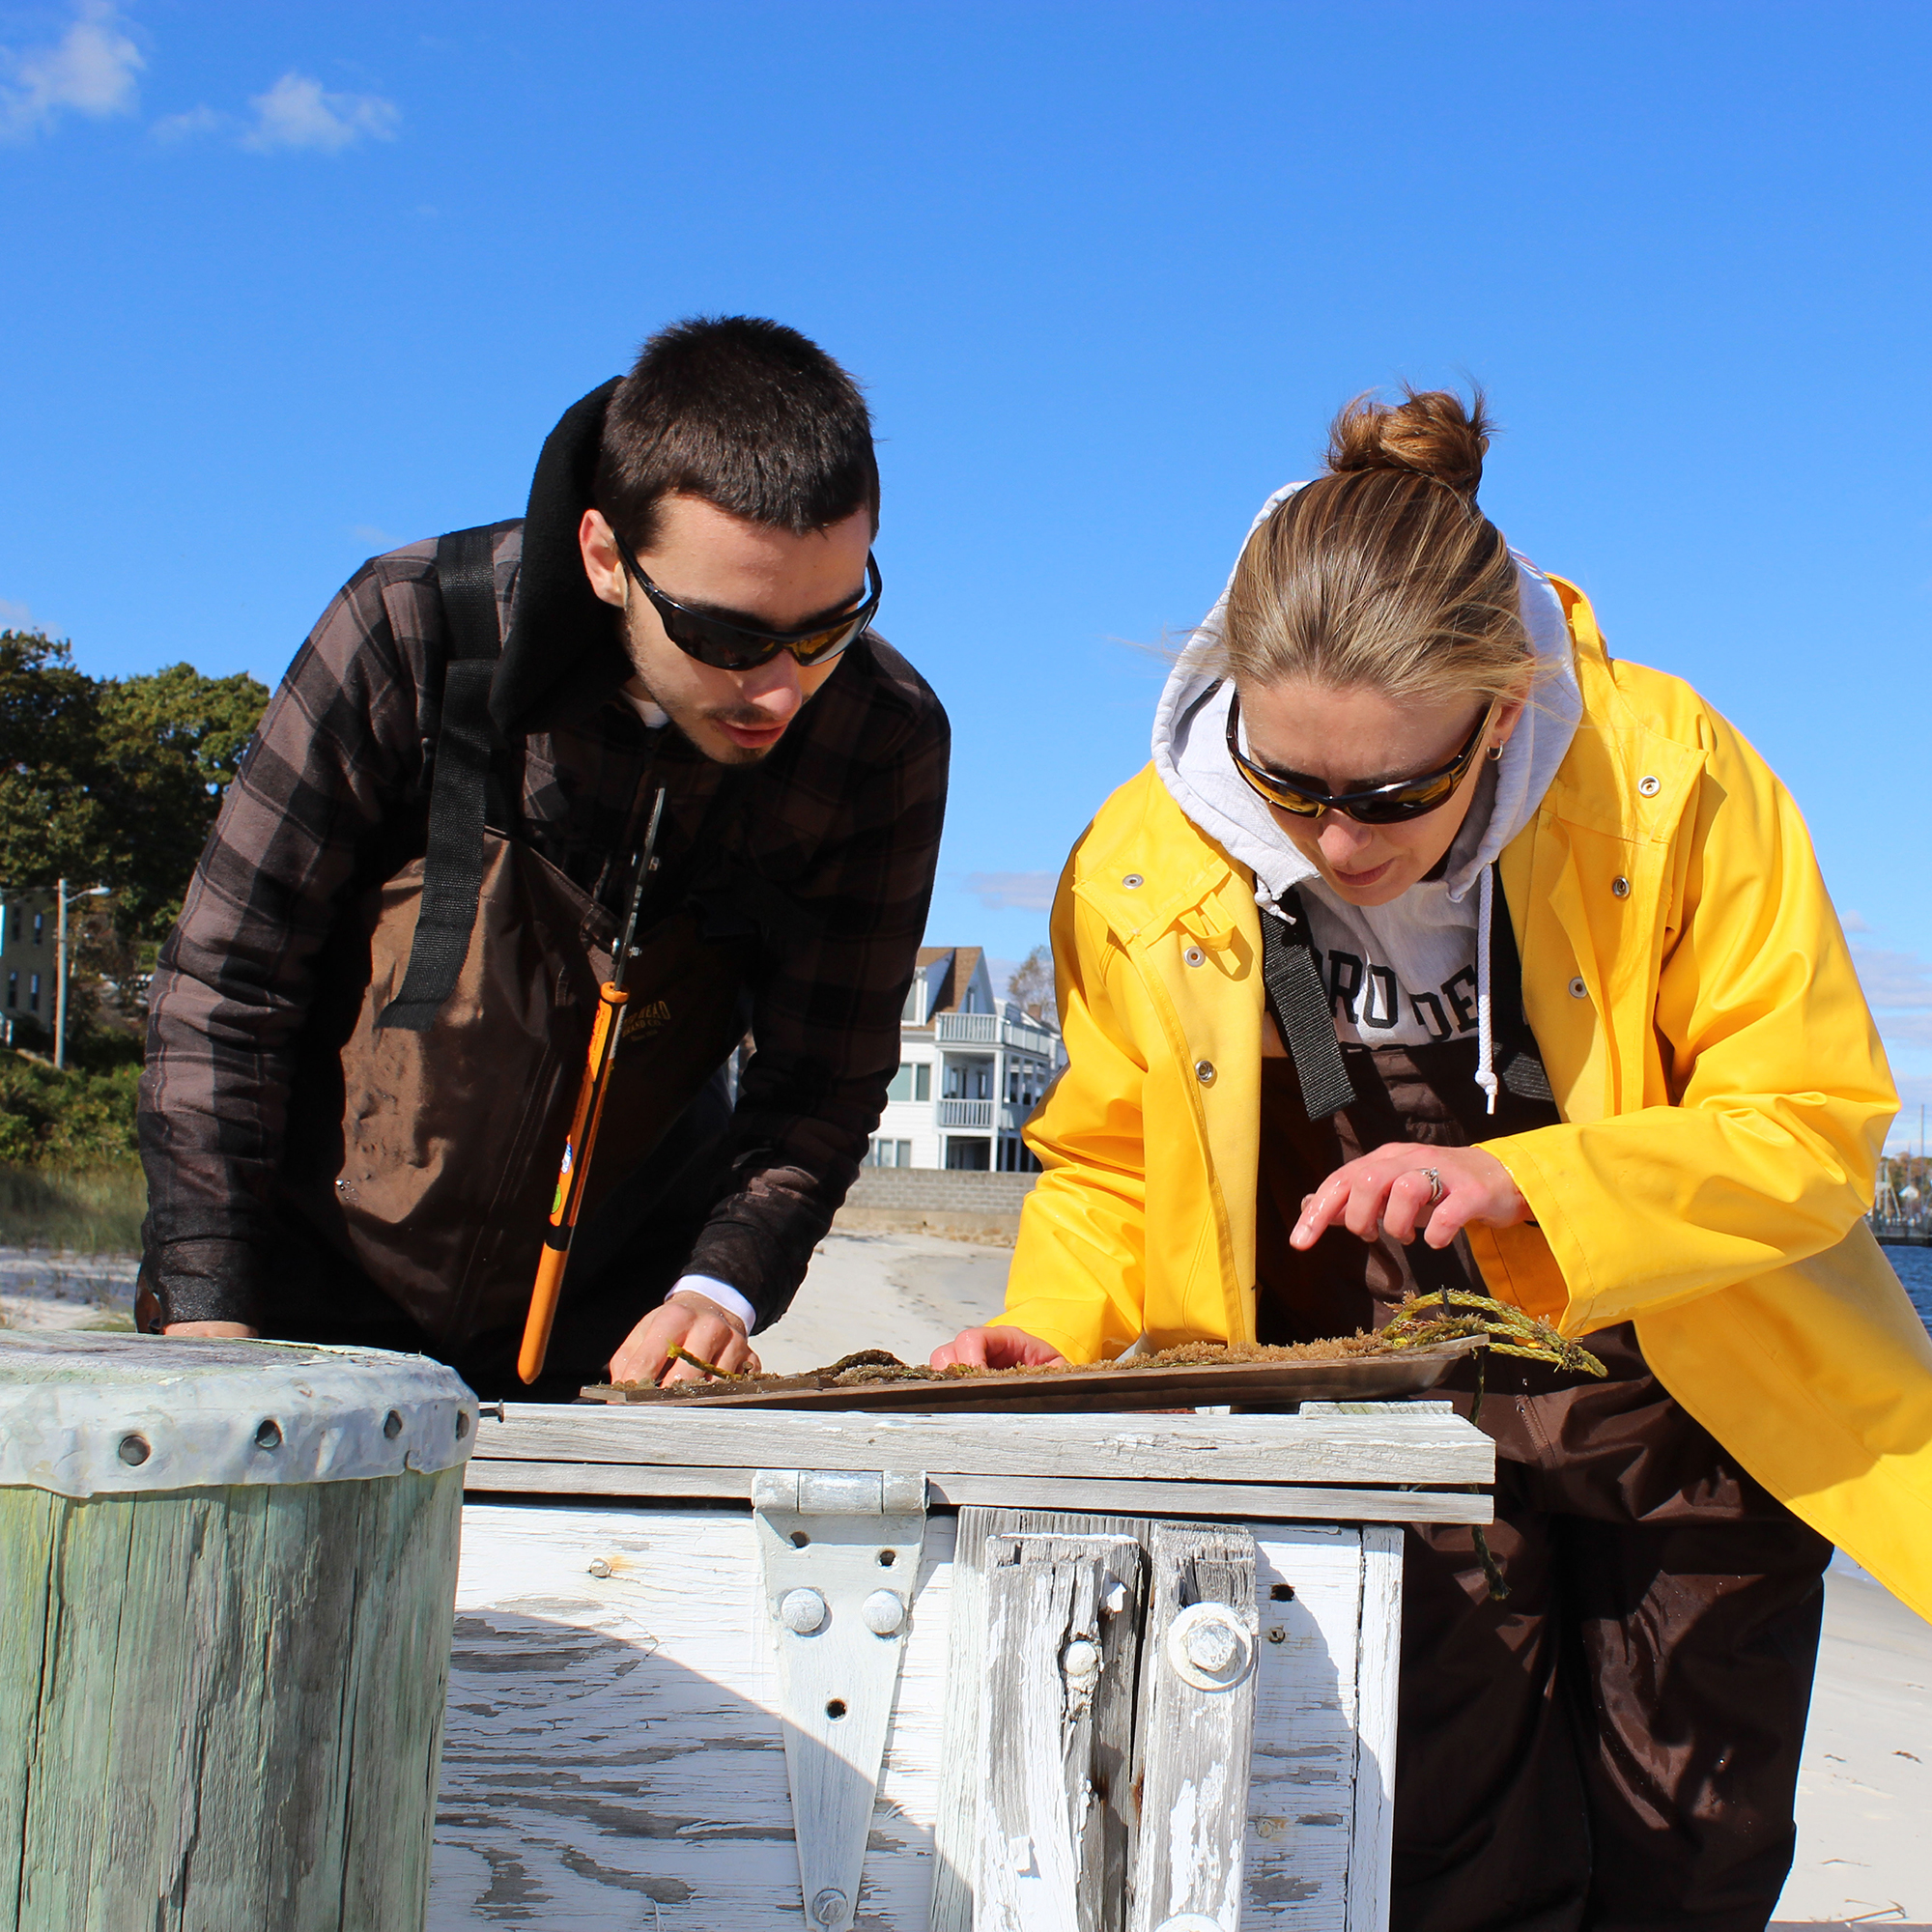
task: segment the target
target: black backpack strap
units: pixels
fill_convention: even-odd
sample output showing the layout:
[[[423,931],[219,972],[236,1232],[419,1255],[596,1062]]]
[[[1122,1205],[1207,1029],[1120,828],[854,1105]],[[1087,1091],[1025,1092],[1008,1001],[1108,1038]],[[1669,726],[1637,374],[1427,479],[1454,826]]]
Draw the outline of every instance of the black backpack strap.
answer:
[[[1310,1121],[1323,1120],[1352,1103],[1356,1096],[1335,1032],[1331,1006],[1313,950],[1307,918],[1297,894],[1291,890],[1278,900],[1279,914],[1262,907],[1263,952],[1262,975],[1267,1002],[1277,1029],[1293,1061],[1305,1110]]]
[[[1492,998],[1494,1016],[1495,1059],[1500,1083],[1520,1099],[1553,1103],[1553,1093],[1523,1006],[1521,966],[1512,919],[1505,899],[1498,868],[1492,899],[1490,947]]]
[[[377,1019],[377,1027],[427,1031],[456,984],[469,943],[479,901],[484,863],[484,833],[494,732],[487,707],[500,646],[491,528],[479,527],[445,534],[438,539],[436,564],[449,639],[434,760],[427,846],[418,917],[404,983]]]

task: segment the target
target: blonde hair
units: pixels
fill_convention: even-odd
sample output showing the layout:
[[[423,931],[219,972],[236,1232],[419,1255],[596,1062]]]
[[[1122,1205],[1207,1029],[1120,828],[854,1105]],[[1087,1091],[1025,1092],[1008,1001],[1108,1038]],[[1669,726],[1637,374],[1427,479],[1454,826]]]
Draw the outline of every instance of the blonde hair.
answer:
[[[1534,673],[1535,657],[1520,614],[1518,570],[1502,535],[1475,505],[1491,427],[1480,388],[1466,407],[1453,392],[1406,390],[1400,405],[1359,397],[1344,407],[1331,424],[1326,473],[1281,502],[1251,535],[1234,576],[1222,634],[1222,658],[1236,679],[1264,686],[1299,678],[1336,689],[1372,688],[1402,701],[1449,702],[1522,696]]]

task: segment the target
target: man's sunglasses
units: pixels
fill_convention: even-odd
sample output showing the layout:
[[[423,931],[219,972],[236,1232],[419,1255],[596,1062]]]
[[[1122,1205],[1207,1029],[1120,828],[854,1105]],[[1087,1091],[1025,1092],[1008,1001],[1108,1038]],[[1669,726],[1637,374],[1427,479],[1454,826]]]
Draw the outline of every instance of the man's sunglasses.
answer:
[[[1227,727],[1227,744],[1231,757],[1245,781],[1265,802],[1295,816],[1313,818],[1324,811],[1338,811],[1365,824],[1395,823],[1425,815],[1448,802],[1476,759],[1498,700],[1491,700],[1469,737],[1450,763],[1434,772],[1356,792],[1330,795],[1300,775],[1271,770],[1253,761],[1239,748],[1239,703],[1237,692],[1231,695]]]
[[[820,666],[836,658],[854,642],[875,615],[882,594],[882,578],[875,559],[867,553],[868,595],[829,622],[817,622],[794,632],[774,632],[689,609],[665,594],[641,569],[626,541],[612,529],[611,536],[626,568],[658,613],[668,636],[686,655],[714,668],[736,671],[753,669],[787,650],[801,667]]]

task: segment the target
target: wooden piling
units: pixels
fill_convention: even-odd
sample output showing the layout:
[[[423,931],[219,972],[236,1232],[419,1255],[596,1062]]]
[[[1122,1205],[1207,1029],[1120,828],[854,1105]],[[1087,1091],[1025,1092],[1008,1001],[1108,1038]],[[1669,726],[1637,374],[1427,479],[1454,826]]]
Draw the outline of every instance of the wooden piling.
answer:
[[[463,1461],[474,1436],[474,1402],[451,1373],[418,1359],[244,1344],[174,1344],[131,1338],[0,1336],[0,1932],[419,1932],[424,1920],[459,1537]]]

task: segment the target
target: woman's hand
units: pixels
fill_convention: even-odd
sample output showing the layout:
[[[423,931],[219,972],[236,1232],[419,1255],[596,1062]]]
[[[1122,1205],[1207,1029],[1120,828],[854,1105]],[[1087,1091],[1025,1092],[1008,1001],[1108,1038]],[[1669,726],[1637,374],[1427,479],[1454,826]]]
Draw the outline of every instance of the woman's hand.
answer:
[[[635,1327],[611,1358],[610,1373],[612,1381],[669,1383],[705,1380],[700,1371],[667,1356],[667,1350],[673,1343],[728,1374],[759,1374],[760,1365],[740,1319],[693,1290],[675,1292]]]
[[[964,1329],[952,1342],[933,1350],[928,1366],[936,1370],[962,1364],[994,1369],[1048,1366],[1064,1362],[1064,1356],[1047,1344],[1015,1327],[993,1325]]]
[[[1328,1228],[1341,1224],[1366,1241],[1383,1232],[1406,1245],[1420,1230],[1428,1246],[1441,1250],[1469,1223],[1509,1228],[1529,1218],[1530,1207],[1500,1161],[1478,1147],[1436,1147],[1411,1143],[1391,1143],[1336,1170],[1303,1202],[1303,1211],[1290,1237],[1295,1250],[1310,1249]],[[1431,1206],[1432,1184],[1427,1169],[1439,1176],[1441,1194]]]

